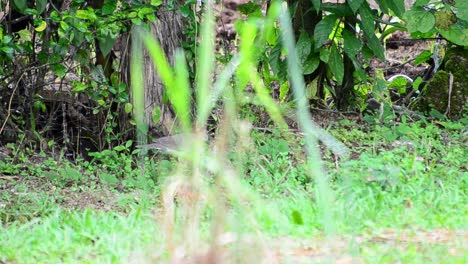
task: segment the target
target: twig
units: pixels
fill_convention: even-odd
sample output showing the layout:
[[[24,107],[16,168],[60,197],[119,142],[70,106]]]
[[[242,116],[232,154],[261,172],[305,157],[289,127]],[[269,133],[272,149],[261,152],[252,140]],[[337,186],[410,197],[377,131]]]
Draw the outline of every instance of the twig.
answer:
[[[4,130],[5,126],[8,120],[11,115],[11,108],[13,97],[18,87],[19,83],[22,79],[24,75],[24,71],[20,76],[14,88],[10,97],[8,106],[7,115],[5,118],[4,123],[3,123],[1,128],[0,129],[0,133],[1,135]]]
[[[402,62],[395,60],[394,61],[401,64],[393,66],[392,66],[385,68],[380,68],[384,71],[385,71],[401,67],[407,64],[408,64],[416,59],[417,58],[413,58],[407,61],[403,62]],[[391,59],[387,59],[388,61]]]
[[[63,117],[62,118],[63,139],[64,145],[64,152],[66,153],[68,149],[69,139],[67,128],[67,119],[66,121],[67,115],[66,110],[66,106],[64,102],[62,102],[61,107]]]
[[[325,112],[337,114],[341,116],[341,117],[345,117],[344,114],[357,114],[357,112],[353,111],[341,111],[330,109],[324,109],[313,107],[309,107],[311,110]]]
[[[20,178],[17,176],[10,176],[2,175],[4,176],[0,176],[0,180],[16,180]],[[0,263],[2,263],[1,261]]]

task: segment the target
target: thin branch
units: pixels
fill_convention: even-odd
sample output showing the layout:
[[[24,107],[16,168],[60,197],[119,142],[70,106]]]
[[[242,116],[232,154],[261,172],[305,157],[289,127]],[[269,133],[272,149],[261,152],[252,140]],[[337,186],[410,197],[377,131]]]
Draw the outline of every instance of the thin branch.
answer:
[[[17,81],[15,86],[10,97],[7,111],[7,115],[1,128],[0,129],[0,135],[3,132],[5,127],[8,120],[11,115],[11,107],[14,95],[19,85],[19,82],[23,79],[24,73],[25,72],[23,72]]]

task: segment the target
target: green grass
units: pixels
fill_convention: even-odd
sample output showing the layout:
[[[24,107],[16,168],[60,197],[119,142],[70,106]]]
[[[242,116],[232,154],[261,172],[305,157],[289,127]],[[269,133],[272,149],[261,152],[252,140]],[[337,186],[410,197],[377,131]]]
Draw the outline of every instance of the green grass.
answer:
[[[332,155],[324,150],[325,166],[336,194],[333,210],[339,237],[367,238],[354,246],[351,238],[340,251],[368,263],[429,263],[462,263],[466,255],[466,241],[451,241],[432,243],[422,240],[400,243],[396,240],[373,242],[380,234],[440,230],[466,230],[468,221],[467,212],[467,200],[466,147],[462,129],[446,129],[430,123],[421,122],[391,127],[355,127],[351,129],[342,124],[330,129],[331,133],[342,137],[354,153],[352,159],[336,162]],[[109,170],[114,159],[132,160],[132,156],[118,156],[107,157],[100,162],[73,164],[62,162],[46,170],[41,163],[31,164],[22,173],[32,173],[17,180],[0,180],[2,188],[0,214],[2,222],[0,241],[0,260],[9,263],[124,263],[137,256],[147,260],[148,252],[163,248],[160,221],[155,220],[160,213],[159,185],[177,162],[158,157],[156,163],[149,160],[145,163],[148,177],[138,180],[138,172],[128,166],[128,179],[122,174],[115,175],[120,183],[126,180],[127,185],[96,182],[103,171]],[[256,191],[262,199],[250,205],[232,204],[226,214],[226,230],[252,233],[259,230],[274,240],[289,237],[299,240],[323,237],[314,191],[314,181],[304,176],[307,172],[301,140],[296,138],[282,138],[279,133],[267,134],[253,132],[250,152],[239,162],[245,172],[243,184]],[[207,220],[213,216],[209,209],[203,218]],[[253,213],[254,223],[247,217],[249,209]],[[48,178],[43,174],[57,173],[56,177]],[[149,180],[151,188],[141,185]],[[70,177],[74,172],[81,177]],[[203,232],[208,239],[210,232]],[[107,205],[98,207],[99,202]]]
[[[140,250],[151,242],[158,238],[158,232],[154,223],[154,219],[149,211],[137,208],[128,214],[123,215],[115,212],[97,212],[92,210],[76,211],[67,211],[57,208],[55,212],[46,217],[35,219],[25,224],[11,224],[6,229],[2,229],[2,235],[0,239],[0,260],[4,262],[31,263],[113,263],[120,262],[125,264],[132,254],[138,254]]]

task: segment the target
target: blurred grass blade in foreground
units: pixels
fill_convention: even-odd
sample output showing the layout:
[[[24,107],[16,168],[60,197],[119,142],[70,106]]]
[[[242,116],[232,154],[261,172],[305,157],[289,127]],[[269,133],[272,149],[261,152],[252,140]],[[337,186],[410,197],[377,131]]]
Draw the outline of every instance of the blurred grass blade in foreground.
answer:
[[[131,85],[132,99],[134,120],[136,123],[136,134],[138,144],[146,144],[147,140],[147,127],[144,108],[145,104],[144,92],[143,71],[142,44],[138,33],[132,36],[132,43],[131,70]],[[134,31],[138,31],[138,28],[134,27]]]
[[[280,25],[283,43],[288,51],[287,59],[288,71],[292,84],[294,96],[296,103],[296,111],[300,128],[304,133],[308,156],[308,164],[311,175],[315,181],[315,188],[316,198],[325,234],[330,235],[336,233],[336,221],[334,213],[334,195],[329,183],[328,178],[322,168],[322,163],[317,138],[320,136],[325,137],[327,146],[339,153],[347,149],[341,142],[324,133],[313,123],[306,100],[305,86],[294,41],[295,39],[292,29],[292,25],[287,5],[284,2],[281,6],[280,21]],[[280,4],[277,0],[270,8],[280,8]]]

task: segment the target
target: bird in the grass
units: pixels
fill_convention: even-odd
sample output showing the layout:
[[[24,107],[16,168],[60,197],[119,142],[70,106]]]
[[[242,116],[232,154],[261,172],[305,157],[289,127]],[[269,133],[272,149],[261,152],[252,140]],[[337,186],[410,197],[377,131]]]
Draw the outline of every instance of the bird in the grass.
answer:
[[[137,148],[150,149],[158,150],[158,151],[170,153],[180,152],[184,147],[188,147],[192,145],[199,137],[194,133],[183,133],[181,134],[177,134],[163,137],[153,140],[153,143],[149,144],[142,145],[138,145]],[[207,139],[206,134],[203,140],[206,141]]]

